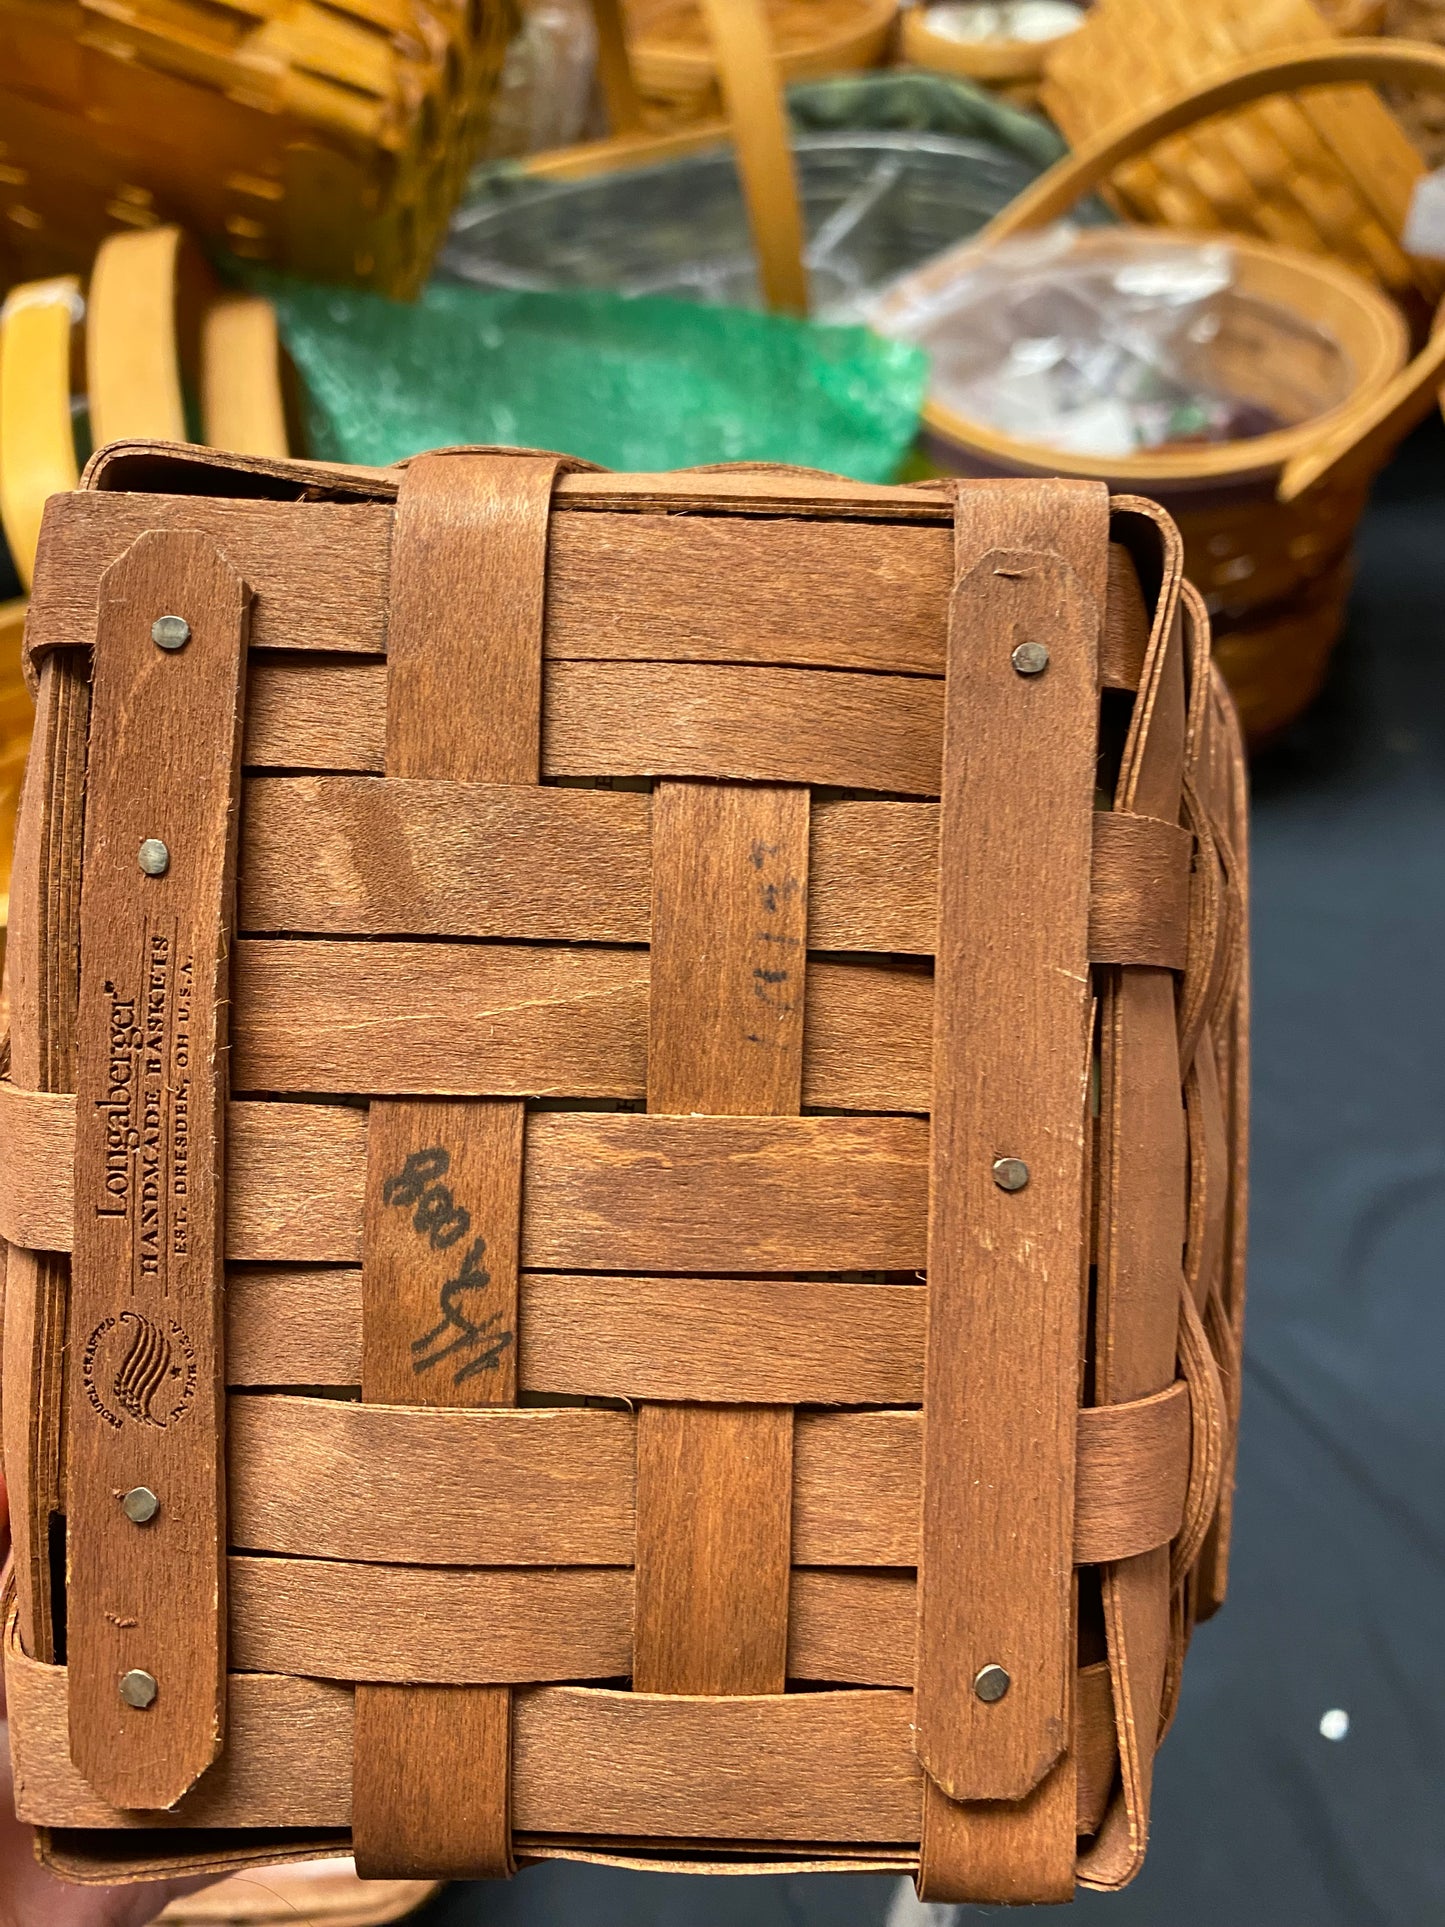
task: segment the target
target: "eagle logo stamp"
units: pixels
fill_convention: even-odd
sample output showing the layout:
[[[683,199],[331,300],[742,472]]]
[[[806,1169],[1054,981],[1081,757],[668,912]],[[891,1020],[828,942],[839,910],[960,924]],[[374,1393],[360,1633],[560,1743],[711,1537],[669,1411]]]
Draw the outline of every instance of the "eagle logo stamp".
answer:
[[[196,1384],[195,1352],[189,1336],[177,1321],[169,1318],[165,1327],[138,1311],[130,1310],[102,1321],[91,1333],[83,1355],[83,1379],[88,1401],[105,1422],[119,1431],[127,1421],[163,1430],[179,1421],[191,1404]]]

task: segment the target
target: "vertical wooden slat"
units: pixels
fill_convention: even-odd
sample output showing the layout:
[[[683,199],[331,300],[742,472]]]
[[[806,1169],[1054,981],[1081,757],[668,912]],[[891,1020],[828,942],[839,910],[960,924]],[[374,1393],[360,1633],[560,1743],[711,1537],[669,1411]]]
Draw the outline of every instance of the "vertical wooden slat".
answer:
[[[393,526],[387,689],[386,775],[535,785],[540,770],[541,656],[547,538],[555,457],[435,455],[412,462],[401,485]],[[363,1399],[430,1406],[512,1405],[516,1400],[517,1285],[524,1105],[517,1100],[375,1101],[370,1114],[363,1256]],[[360,1871],[377,1875],[504,1874],[512,1870],[510,1812],[510,1687],[414,1688],[360,1685],[356,1692],[352,1829]]]
[[[1098,718],[1098,649],[1106,575],[1107,504],[1101,489],[1045,482],[971,490],[956,533],[959,569],[950,618],[940,830],[940,892],[935,984],[933,1105],[916,1747],[929,1778],[920,1889],[930,1899],[1063,1900],[1072,1891],[1075,1765],[1068,1753],[1074,1634],[1072,1554],[1075,1438],[1085,1260],[1085,1130],[1089,1053],[1088,891]]]
[[[654,793],[651,984],[648,1074],[648,1110],[675,1114],[778,1115],[795,1114],[800,1104],[810,800],[806,789],[665,782]],[[682,1694],[760,1694],[784,1690],[789,1589],[793,1414],[790,1407],[642,1406],[638,1413],[635,1689]]]
[[[102,578],[97,624],[80,917],[75,1208],[67,1398],[68,1648],[71,1758],[98,1793],[122,1809],[172,1806],[219,1753],[225,1722],[225,1654],[222,1399],[222,1175],[226,1080],[226,962],[232,914],[249,591],[212,541],[194,531],[143,534]],[[178,650],[158,647],[151,630],[161,615],[184,617],[190,636]],[[121,1499],[146,1494],[140,1519]]]

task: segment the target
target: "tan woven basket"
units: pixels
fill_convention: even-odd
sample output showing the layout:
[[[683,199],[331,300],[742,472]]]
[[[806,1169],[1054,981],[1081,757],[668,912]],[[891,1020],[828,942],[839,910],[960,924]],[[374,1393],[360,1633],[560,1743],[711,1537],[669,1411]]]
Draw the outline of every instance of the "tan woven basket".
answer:
[[[1120,206],[1133,218],[1192,231],[1249,233],[1334,257],[1397,294],[1422,296],[1432,307],[1442,289],[1440,266],[1407,258],[1398,241],[1423,163],[1400,125],[1378,97],[1362,87],[1338,87],[1298,97],[1262,100],[1205,126],[1194,125],[1116,170],[1110,178]],[[1121,131],[1151,109],[1210,82],[1246,60],[1325,43],[1339,31],[1306,0],[1098,0],[1084,28],[1059,44],[1049,61],[1042,103],[1076,148]]]
[[[1394,110],[1413,142],[1429,165],[1434,169],[1445,162],[1445,101],[1408,95],[1392,102]],[[1445,7],[1440,0],[1385,0],[1385,20],[1383,30],[1392,36],[1440,45],[1445,43]]]
[[[328,278],[410,295],[421,284],[479,144],[490,94],[515,17],[515,0],[341,0],[259,0],[235,12],[192,0],[143,0],[122,9],[79,0],[0,0],[0,285],[86,267],[101,239],[118,225],[143,227],[176,220],[240,255]]]
[[[1147,493],[1168,505],[1183,534],[1190,575],[1210,599],[1218,648],[1248,735],[1256,742],[1279,729],[1313,699],[1343,620],[1351,539],[1372,477],[1403,432],[1427,412],[1445,366],[1445,334],[1407,365],[1408,337],[1401,315],[1382,293],[1337,263],[1241,235],[1233,243],[1242,285],[1328,328],[1354,363],[1355,388],[1346,405],[1290,428],[1244,442],[1093,460],[1019,442],[929,399],[924,412],[927,451],[944,471],[966,474],[1066,472],[1106,479],[1114,487]],[[1128,161],[1212,115],[1277,93],[1357,80],[1394,81],[1445,90],[1445,52],[1397,43],[1360,41],[1251,61],[1089,142],[1057,165],[970,245],[975,249],[1055,220]],[[913,291],[949,281],[968,250],[941,257],[910,284]],[[1257,398],[1268,406],[1275,370],[1266,363],[1233,368],[1230,379],[1257,384]],[[882,325],[906,306],[907,295],[879,313]],[[1295,385],[1306,371],[1293,365],[1281,372]]]
[[[625,0],[626,33],[636,81],[648,124],[663,127],[717,116],[721,103],[712,34],[703,0]],[[767,0],[768,27],[781,79],[790,82],[878,65],[887,54],[899,0]]]
[[[909,64],[962,77],[991,88],[1022,105],[1033,106],[1039,103],[1047,67],[1062,51],[1067,34],[1051,40],[965,43],[929,28],[929,7],[919,4],[904,12],[900,37],[901,55]],[[1344,37],[1379,33],[1383,27],[1383,0],[1330,0],[1320,8],[1326,33]],[[1079,105],[1070,99],[1064,114],[1076,139],[1103,123],[1090,117],[1099,111],[1097,95],[1090,93]],[[1112,41],[1106,55],[1099,55],[1099,63],[1114,74]],[[1237,53],[1264,47],[1268,42],[1251,38],[1248,45],[1236,45]],[[1199,8],[1191,8],[1186,18],[1197,23],[1202,17]],[[1149,32],[1153,33],[1160,20],[1157,11],[1151,14]],[[1066,77],[1072,64],[1065,58],[1058,62]],[[1122,88],[1109,96],[1116,102],[1128,93]],[[1258,10],[1247,18],[1251,27],[1259,18]],[[1088,68],[1092,57],[1087,53],[1079,65]],[[1067,91],[1068,77],[1059,84]]]
[[[21,1807],[52,1866],[93,1877],[351,1848],[372,1875],[499,1874],[544,1857],[698,1869],[914,1870],[936,1900],[1048,1900],[1130,1879],[1143,1857],[1153,1751],[1173,1712],[1190,1625],[1223,1598],[1242,1315],[1246,1082],[1244,782],[1239,736],[1172,526],[1154,506],[1067,481],[883,489],[778,467],[615,477],[531,451],[452,451],[377,472],[123,443],[47,507],[26,639],[41,717],[20,826],[12,938],[13,1052],[0,1095],[0,1234],[10,1243],[4,1420],[16,1546],[5,1664]]]
[[[1066,36],[1050,41],[994,41],[964,42],[930,27],[928,6],[918,5],[905,11],[900,32],[900,53],[907,64],[953,75],[986,86],[1025,107],[1038,103],[1047,58]]]

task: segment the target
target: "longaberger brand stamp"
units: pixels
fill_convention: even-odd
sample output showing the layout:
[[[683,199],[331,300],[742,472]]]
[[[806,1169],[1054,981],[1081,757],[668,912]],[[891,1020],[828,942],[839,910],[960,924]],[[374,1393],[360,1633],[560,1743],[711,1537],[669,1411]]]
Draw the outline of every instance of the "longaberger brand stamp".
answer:
[[[102,1419],[117,1430],[128,1421],[162,1430],[182,1419],[193,1398],[197,1377],[194,1345],[183,1327],[172,1317],[161,1323],[142,1313],[130,1309],[100,1322],[87,1339],[82,1362],[83,1380],[88,1401]]]
[[[163,1281],[170,1261],[184,1261],[189,1253],[192,958],[178,954],[173,932],[151,928],[145,931],[137,987],[122,986],[111,978],[103,982],[107,1044],[104,1087],[93,1101],[101,1118],[104,1144],[100,1189],[93,1206],[96,1217],[129,1222],[136,1278]]]

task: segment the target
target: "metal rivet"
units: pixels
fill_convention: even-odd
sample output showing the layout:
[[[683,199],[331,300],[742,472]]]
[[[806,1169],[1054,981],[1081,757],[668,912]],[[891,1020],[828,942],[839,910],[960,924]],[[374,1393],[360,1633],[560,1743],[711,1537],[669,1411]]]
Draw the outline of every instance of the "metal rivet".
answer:
[[[154,1677],[144,1670],[132,1669],[122,1676],[119,1686],[120,1697],[126,1705],[138,1709],[145,1709],[152,1705],[158,1695],[158,1686]]]
[[[974,1690],[977,1697],[985,1703],[995,1703],[1003,1698],[1008,1691],[1011,1683],[1010,1675],[1004,1668],[996,1664],[988,1664],[979,1671],[974,1680]]]
[[[123,1513],[132,1522],[142,1526],[155,1517],[160,1507],[160,1501],[152,1490],[144,1486],[138,1486],[124,1493],[121,1502]]]
[[[167,846],[162,840],[155,838],[147,838],[141,843],[138,856],[139,867],[146,875],[154,877],[163,876],[168,870],[170,862],[170,854]]]
[[[1017,645],[1011,653],[1011,664],[1020,676],[1036,676],[1047,668],[1050,658],[1047,646],[1039,642],[1027,641]]]
[[[1022,1160],[1010,1157],[999,1157],[994,1160],[992,1170],[994,1181],[1003,1191],[1014,1192],[1021,1190],[1028,1184],[1030,1177],[1029,1166]]]
[[[185,618],[170,613],[156,619],[151,630],[153,642],[163,650],[174,651],[181,649],[191,637],[190,625]]]

